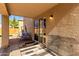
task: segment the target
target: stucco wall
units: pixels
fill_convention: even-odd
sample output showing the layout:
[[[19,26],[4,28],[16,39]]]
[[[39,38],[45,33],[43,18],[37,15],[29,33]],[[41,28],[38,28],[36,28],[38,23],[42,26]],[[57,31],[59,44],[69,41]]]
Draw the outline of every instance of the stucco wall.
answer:
[[[54,19],[53,20],[47,19],[47,30],[46,28],[47,34],[47,47],[57,53],[61,55],[79,55],[79,4],[61,4],[57,6],[52,9],[52,13],[54,17]]]

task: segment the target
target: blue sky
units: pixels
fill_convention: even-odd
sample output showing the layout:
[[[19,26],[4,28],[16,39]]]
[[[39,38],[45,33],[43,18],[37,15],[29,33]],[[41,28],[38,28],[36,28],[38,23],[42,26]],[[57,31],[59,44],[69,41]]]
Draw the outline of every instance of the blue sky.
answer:
[[[14,16],[16,20],[23,20],[23,17],[21,16],[16,16],[12,15],[8,17],[12,20],[14,19]]]
[[[23,20],[23,17],[21,16],[17,16],[11,15],[9,16],[10,20],[13,20],[15,16],[16,21],[17,20]],[[0,15],[0,23],[1,25],[1,21],[2,17],[0,13]]]
[[[0,15],[0,23],[1,25],[1,20],[2,18],[0,13]]]
[[[1,18],[1,13],[0,15],[0,20]]]

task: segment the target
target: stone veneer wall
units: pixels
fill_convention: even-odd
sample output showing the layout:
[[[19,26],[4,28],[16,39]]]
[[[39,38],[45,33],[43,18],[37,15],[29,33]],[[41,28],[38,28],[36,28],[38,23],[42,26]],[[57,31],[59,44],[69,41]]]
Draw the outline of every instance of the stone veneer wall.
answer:
[[[48,18],[47,23],[47,42],[46,46],[53,51],[59,54],[60,55],[79,55],[79,4],[59,4],[61,5],[57,6],[53,9],[53,13],[52,14],[54,15],[54,19],[53,20],[49,20]],[[56,20],[61,20],[57,22],[56,21]],[[53,26],[54,23],[55,26]],[[68,14],[67,12],[68,10]],[[60,18],[61,17],[63,18]]]

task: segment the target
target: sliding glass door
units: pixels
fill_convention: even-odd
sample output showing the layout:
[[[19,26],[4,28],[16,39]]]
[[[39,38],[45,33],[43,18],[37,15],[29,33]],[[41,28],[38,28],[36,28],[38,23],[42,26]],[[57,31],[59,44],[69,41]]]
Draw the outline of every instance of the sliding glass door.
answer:
[[[43,37],[46,33],[45,34],[46,24],[46,19],[38,19],[40,20],[36,20],[34,21],[35,33],[35,40],[39,41],[39,42],[43,43]]]

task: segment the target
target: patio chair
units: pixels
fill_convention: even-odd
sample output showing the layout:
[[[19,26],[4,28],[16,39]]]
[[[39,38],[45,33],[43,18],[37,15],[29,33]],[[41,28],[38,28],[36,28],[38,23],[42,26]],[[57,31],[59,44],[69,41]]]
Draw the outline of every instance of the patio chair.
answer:
[[[26,41],[32,40],[32,38],[31,33],[27,32],[26,33],[23,29],[22,32],[21,40]]]

